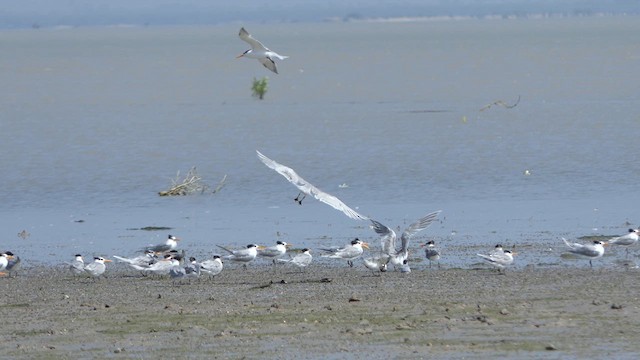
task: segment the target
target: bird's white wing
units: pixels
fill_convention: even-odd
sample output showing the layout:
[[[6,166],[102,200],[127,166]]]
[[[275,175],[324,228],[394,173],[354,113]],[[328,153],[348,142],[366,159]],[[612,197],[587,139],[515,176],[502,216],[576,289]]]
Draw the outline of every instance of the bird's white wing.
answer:
[[[265,165],[279,173],[283,176],[290,182],[296,186],[299,190],[340,211],[350,218],[358,220],[365,220],[369,218],[360,214],[349,207],[336,197],[321,190],[309,183],[297,174],[294,170],[271,159],[256,150],[258,157]]]
[[[409,226],[401,235],[402,245],[401,251],[407,250],[409,241],[412,236],[418,232],[423,230],[427,228],[430,224],[436,220],[441,210],[438,210],[427,215],[421,218]]]
[[[277,68],[275,63],[271,58],[267,57],[263,58],[258,59],[258,61],[265,67],[275,73],[278,74]]]
[[[396,233],[390,228],[384,225],[377,221],[370,219],[372,223],[372,227],[375,232],[381,235],[381,243],[382,253],[388,255],[393,255],[397,253],[395,242],[396,242]]]
[[[261,42],[252,37],[250,33],[245,30],[243,26],[239,32],[239,37],[244,41],[248,43],[254,50],[259,49],[257,50],[269,51],[269,49],[264,46]]]

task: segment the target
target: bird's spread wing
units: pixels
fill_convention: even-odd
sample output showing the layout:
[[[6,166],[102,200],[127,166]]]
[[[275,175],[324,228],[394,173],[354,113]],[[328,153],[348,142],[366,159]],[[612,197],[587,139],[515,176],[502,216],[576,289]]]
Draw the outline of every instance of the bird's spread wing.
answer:
[[[396,233],[390,228],[384,225],[377,221],[370,219],[372,223],[372,227],[374,231],[382,236],[381,241],[382,253],[388,255],[396,254],[397,252],[395,243],[396,241]]]
[[[266,51],[270,50],[264,46],[261,42],[252,37],[250,33],[245,30],[243,26],[239,32],[239,37],[244,41],[248,43],[254,50],[257,49]]]
[[[408,249],[408,244],[411,237],[418,232],[423,230],[427,228],[430,224],[436,220],[441,210],[438,210],[427,215],[421,218],[414,223],[409,226],[401,235],[402,245],[402,249],[403,251]]]
[[[294,170],[271,159],[256,150],[258,157],[265,165],[279,173],[283,176],[290,182],[296,186],[299,190],[336,209],[343,212],[347,217],[358,220],[369,219],[349,207],[336,197],[321,190],[309,183],[297,174]]]
[[[263,66],[275,73],[278,74],[277,68],[275,63],[271,58],[267,57],[263,58],[261,58],[257,60],[261,63],[262,63]]]

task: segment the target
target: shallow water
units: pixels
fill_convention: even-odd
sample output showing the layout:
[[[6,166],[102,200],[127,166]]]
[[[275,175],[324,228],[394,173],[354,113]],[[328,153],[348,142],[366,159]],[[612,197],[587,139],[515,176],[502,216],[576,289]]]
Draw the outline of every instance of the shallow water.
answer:
[[[640,74],[639,22],[633,16],[578,19],[391,23],[349,23],[254,25],[246,28],[275,51],[292,57],[278,63],[279,75],[271,74],[254,60],[232,60],[247,47],[236,36],[238,26],[149,28],[89,28],[0,32],[0,89],[2,96],[0,219],[5,247],[34,262],[57,263],[77,252],[89,255],[129,255],[146,244],[160,242],[170,233],[183,237],[182,247],[199,256],[210,256],[217,244],[240,247],[252,242],[269,244],[278,239],[313,248],[346,243],[352,236],[378,242],[366,223],[355,221],[310,198],[301,207],[293,203],[297,190],[256,158],[255,149],[296,170],[300,175],[363,213],[392,227],[403,227],[432,210],[442,209],[442,221],[419,235],[418,241],[432,235],[450,254],[442,262],[452,266],[474,266],[474,252],[489,250],[496,242],[532,249],[520,253],[518,265],[560,262],[561,237],[624,233],[629,226],[637,226],[633,204],[638,203],[637,179],[640,169],[637,161],[640,100],[636,84]],[[156,193],[169,187],[178,170],[185,174],[193,165],[212,187],[226,174],[226,186],[217,194],[162,199]],[[251,79],[269,75],[269,89],[264,102],[250,98]],[[512,110],[497,106],[478,111],[497,99],[512,104],[520,97],[520,102]],[[172,230],[153,232],[132,230],[147,226],[169,226]],[[31,234],[26,240],[15,235],[24,229]]]

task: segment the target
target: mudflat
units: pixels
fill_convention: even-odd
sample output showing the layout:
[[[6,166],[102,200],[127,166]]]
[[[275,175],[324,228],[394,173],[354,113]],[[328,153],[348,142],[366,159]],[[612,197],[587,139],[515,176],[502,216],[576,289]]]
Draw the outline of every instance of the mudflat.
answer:
[[[215,278],[203,277],[189,281],[140,275],[123,267],[111,266],[103,279],[73,278],[65,268],[40,266],[25,269],[15,276],[1,278],[0,314],[2,319],[0,353],[9,358],[201,358],[292,359],[485,358],[497,356],[509,358],[639,358],[640,344],[637,340],[640,323],[638,270],[621,268],[558,267],[508,269],[504,275],[488,269],[423,268],[407,274],[391,271],[376,275],[361,268],[312,266],[304,271],[280,266],[275,272],[271,265],[228,268]]]

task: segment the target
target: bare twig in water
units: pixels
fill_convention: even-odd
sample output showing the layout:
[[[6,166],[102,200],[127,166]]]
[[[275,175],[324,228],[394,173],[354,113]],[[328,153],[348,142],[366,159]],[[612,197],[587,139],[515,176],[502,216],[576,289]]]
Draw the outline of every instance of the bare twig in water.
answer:
[[[196,167],[192,167],[183,179],[180,176],[179,170],[176,177],[172,182],[172,186],[167,190],[158,192],[160,196],[182,196],[197,193],[207,193],[210,187],[202,181],[202,179],[197,172]],[[211,191],[211,195],[221,190],[225,183],[227,175],[224,176],[213,191]]]
[[[515,107],[519,104],[521,96],[519,94],[518,97],[515,103],[511,105],[508,104],[501,100],[493,101],[495,102],[486,105],[479,110],[479,111],[483,111],[490,108],[495,105],[497,106],[501,106],[505,108],[510,109]]]

